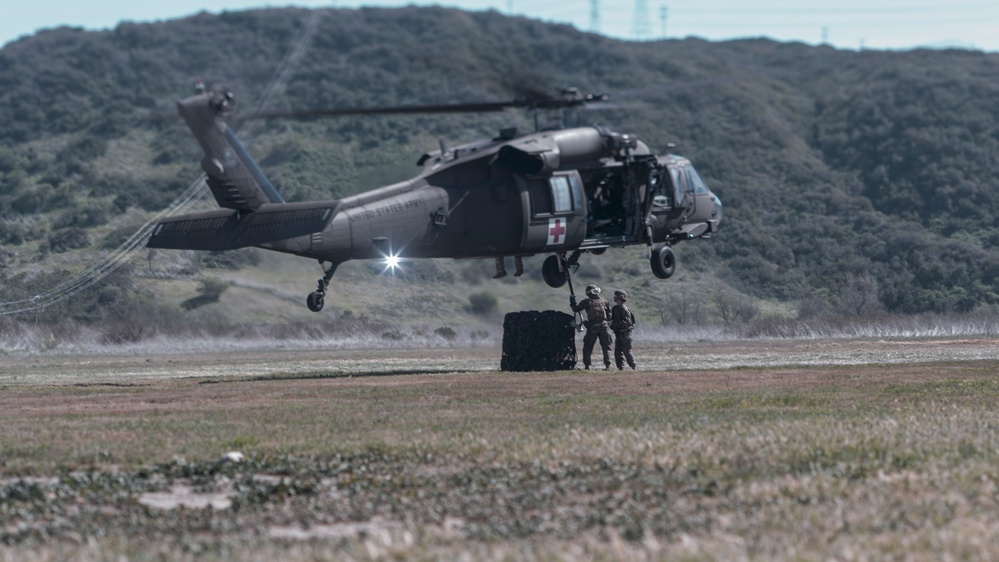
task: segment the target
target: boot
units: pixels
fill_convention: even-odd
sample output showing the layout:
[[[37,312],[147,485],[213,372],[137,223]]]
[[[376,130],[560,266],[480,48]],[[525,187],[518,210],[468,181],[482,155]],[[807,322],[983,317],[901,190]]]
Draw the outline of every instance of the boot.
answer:
[[[524,273],[522,257],[520,256],[514,256],[515,264],[515,271],[514,276],[517,277],[521,276]]]
[[[505,267],[504,258],[498,256],[495,260],[496,274],[492,277],[495,279],[505,277],[507,274]]]

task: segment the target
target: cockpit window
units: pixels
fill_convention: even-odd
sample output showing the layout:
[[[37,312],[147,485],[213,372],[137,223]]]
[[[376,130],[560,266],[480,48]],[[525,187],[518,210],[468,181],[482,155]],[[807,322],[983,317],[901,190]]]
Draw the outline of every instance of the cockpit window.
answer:
[[[686,166],[685,170],[688,180],[688,189],[696,194],[705,194],[709,192],[705,184],[692,166]]]
[[[686,183],[684,176],[679,168],[671,167],[669,169],[674,190],[674,197],[676,206],[681,206],[684,200],[686,191]]]

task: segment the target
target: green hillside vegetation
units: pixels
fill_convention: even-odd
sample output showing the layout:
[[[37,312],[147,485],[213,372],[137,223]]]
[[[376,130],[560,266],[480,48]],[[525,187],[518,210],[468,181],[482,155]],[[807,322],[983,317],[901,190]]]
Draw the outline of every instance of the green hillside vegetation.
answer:
[[[572,85],[587,91],[608,92],[621,105],[609,111],[582,112],[572,118],[636,134],[657,151],[675,150],[690,158],[726,206],[721,231],[714,239],[677,246],[680,273],[668,282],[653,280],[641,249],[583,257],[580,278],[628,288],[653,322],[746,322],[767,314],[846,315],[990,312],[999,308],[999,190],[999,55],[968,51],[853,52],[757,39],[716,43],[693,39],[636,43],[614,40],[564,26],[486,12],[410,7],[399,9],[325,10],[319,29],[277,106],[322,107],[505,100],[523,92]],[[22,298],[71,276],[114,248],[197,179],[200,150],[176,115],[174,101],[190,93],[196,79],[233,89],[242,108],[255,107],[311,12],[297,8],[209,14],[153,24],[125,23],[102,33],[62,27],[16,41],[0,50],[0,274],[5,276],[0,301]],[[249,250],[223,256],[182,252],[140,253],[105,282],[34,316],[35,320],[92,322],[151,315],[173,324],[253,321],[253,307],[274,320],[310,319],[303,300],[320,273],[315,264]],[[385,117],[301,123],[269,122],[249,146],[288,201],[336,198],[412,176],[416,158],[443,138],[450,144],[484,138],[509,125],[531,128],[530,117],[511,112],[498,115]],[[348,264],[334,279],[334,290],[344,297],[323,314],[420,319],[438,309],[443,323],[455,315],[476,320],[469,294],[498,297],[494,312],[564,306],[565,295],[539,282],[540,258],[532,258],[528,278],[490,281],[491,263],[439,261],[415,264],[392,280],[379,275],[380,265]],[[204,281],[206,276],[244,283],[227,289]],[[226,304],[229,291],[249,291],[237,303]]]

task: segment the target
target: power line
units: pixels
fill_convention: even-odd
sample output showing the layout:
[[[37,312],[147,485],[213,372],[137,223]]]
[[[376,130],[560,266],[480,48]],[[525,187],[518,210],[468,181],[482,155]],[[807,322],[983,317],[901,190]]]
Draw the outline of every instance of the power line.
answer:
[[[40,310],[66,300],[101,281],[129,260],[143,248],[155,225],[164,218],[186,211],[205,197],[205,175],[203,174],[165,209],[148,221],[116,249],[100,261],[69,280],[29,298],[0,303],[0,315],[9,315]],[[294,73],[317,29],[323,11],[315,10],[311,14],[303,30],[279,65],[276,75],[263,94],[258,110],[270,105],[283,90]],[[247,140],[255,136],[261,125],[255,123],[240,131],[240,139]]]
[[[648,18],[636,13],[642,2],[620,0],[602,3],[598,26],[593,25],[592,0],[533,0],[518,4],[518,15],[553,22],[562,22],[613,38],[644,41],[656,37],[698,37],[719,41],[750,37],[768,37],[778,41],[797,41],[820,44],[823,27],[827,29],[827,42],[841,48],[855,48],[863,36],[865,48],[879,43],[880,48],[907,49],[929,44],[952,45],[994,51],[999,47],[990,28],[999,25],[999,3],[968,0],[945,5],[929,0],[914,0],[889,4],[840,0],[836,3],[769,0],[763,5],[705,0],[666,0],[644,1],[648,10],[669,4],[665,20],[660,8],[660,33],[656,34],[645,28]],[[486,9],[487,1],[468,0],[464,5],[477,4],[477,9]],[[587,6],[590,17],[587,22]]]

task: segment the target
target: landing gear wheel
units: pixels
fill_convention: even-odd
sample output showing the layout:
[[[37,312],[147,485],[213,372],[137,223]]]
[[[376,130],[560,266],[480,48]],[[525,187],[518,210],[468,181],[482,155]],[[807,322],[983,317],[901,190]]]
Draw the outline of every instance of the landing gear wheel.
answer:
[[[564,269],[560,268],[559,257],[555,255],[551,255],[543,261],[542,270],[542,275],[544,280],[547,285],[553,288],[559,288],[565,285],[567,281],[567,275]]]
[[[307,298],[307,305],[310,310],[314,312],[317,312],[321,311],[324,305],[324,295],[317,291],[309,294]]]
[[[317,290],[309,294],[307,298],[307,305],[310,310],[314,312],[320,312],[324,306],[324,298],[327,293],[330,280],[334,274],[339,263],[331,262],[329,268],[324,268],[324,274],[323,278],[319,279],[317,283]],[[320,266],[323,266],[324,260],[319,260]]]
[[[676,257],[670,246],[663,245],[653,251],[650,261],[651,268],[654,275],[660,279],[668,279],[674,274],[676,266]]]

